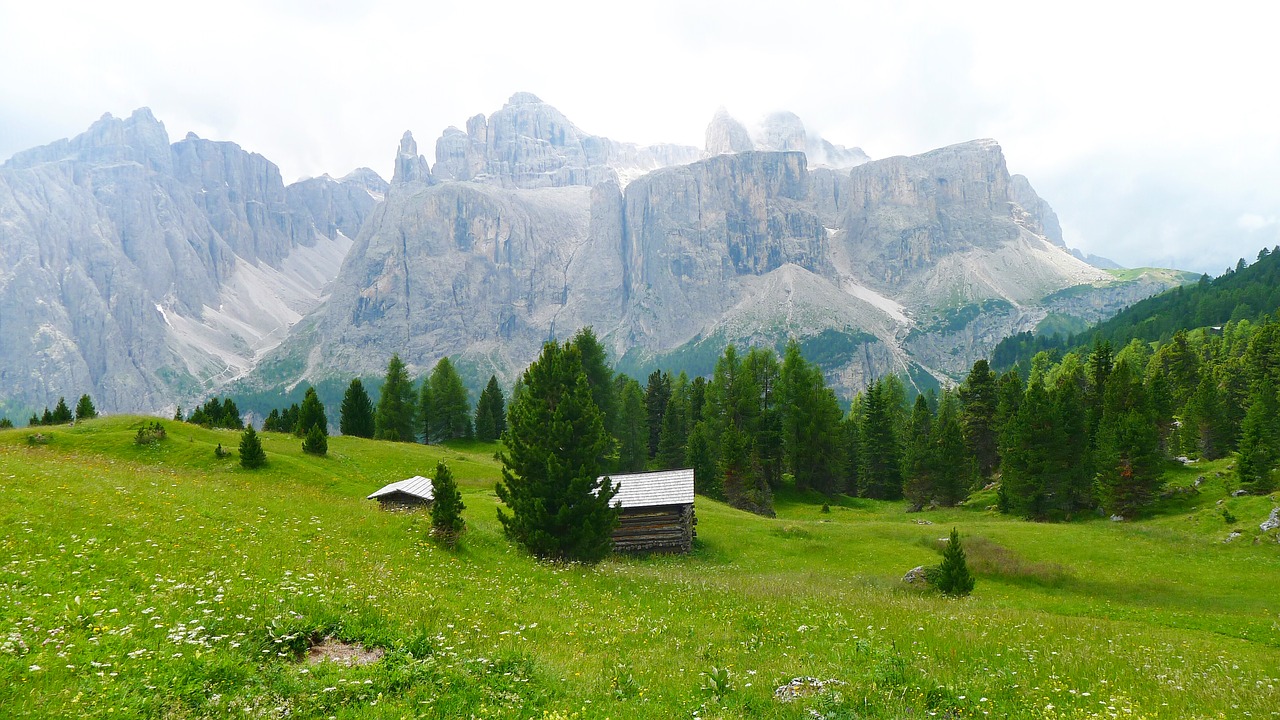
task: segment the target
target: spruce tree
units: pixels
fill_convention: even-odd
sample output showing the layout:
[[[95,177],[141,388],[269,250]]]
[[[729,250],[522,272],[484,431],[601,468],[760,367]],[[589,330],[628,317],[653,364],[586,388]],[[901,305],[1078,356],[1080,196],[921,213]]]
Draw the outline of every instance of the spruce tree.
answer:
[[[967,452],[975,460],[978,474],[984,478],[991,477],[998,464],[998,449],[996,431],[997,393],[997,378],[985,359],[978,359],[959,390],[961,403],[961,425]]]
[[[302,450],[306,453],[314,455],[323,456],[327,455],[327,435],[321,429],[321,425],[317,423],[312,425],[305,437],[302,444]]]
[[[581,356],[583,370],[591,390],[593,399],[600,411],[607,433],[615,433],[618,413],[618,399],[615,395],[613,373],[609,366],[607,352],[597,338],[592,327],[588,326],[580,329],[568,344],[577,348]]]
[[[523,390],[513,398],[501,456],[503,477],[496,488],[498,496],[511,512],[497,511],[507,536],[539,557],[594,562],[611,550],[611,534],[617,523],[618,509],[611,505],[617,489],[605,478],[600,478],[609,441],[577,348],[552,341],[545,344],[539,358],[523,373]]]
[[[433,438],[433,432],[437,429],[433,419],[433,406],[434,404],[430,376],[422,379],[417,402],[416,419],[423,444],[432,444]]]
[[[932,445],[933,441],[932,430],[933,418],[924,395],[920,394],[916,397],[904,447],[903,476],[904,474],[903,495],[913,509],[919,510],[933,500],[936,492],[934,475],[936,464]]]
[[[53,413],[46,407],[40,421],[40,425],[48,426],[53,425],[55,421]]]
[[[668,402],[667,412],[663,415],[663,426],[659,434],[658,450],[655,458],[658,469],[673,469],[686,467],[686,455],[689,431],[690,397],[692,389],[686,374],[683,372],[673,381],[671,397]],[[643,395],[641,398],[643,410]]]
[[[328,433],[327,418],[323,404],[319,400],[314,387],[308,387],[305,393],[303,401],[299,408],[297,421],[292,430],[295,435],[301,437],[306,436],[313,427],[319,427],[321,432],[327,437]]]
[[[861,436],[859,440],[859,496],[875,499],[896,500],[902,497],[901,449],[896,422],[896,390],[884,377],[873,382],[864,396],[863,405],[864,416],[860,420]]]
[[[1153,498],[1161,483],[1158,430],[1149,395],[1135,366],[1139,360],[1126,360],[1121,357],[1108,378],[1104,393],[1103,412],[1099,426],[1097,487],[1099,498],[1105,511],[1111,514],[1129,517],[1143,509]]]
[[[781,420],[782,449],[785,465],[793,475],[797,488],[814,489],[831,496],[843,489],[844,459],[841,426],[842,413],[838,401],[825,384],[821,369],[802,358],[798,342],[792,339],[785,349],[778,380],[778,410]]]
[[[265,432],[279,432],[280,430],[281,418],[279,410],[274,407],[263,422],[262,430]]]
[[[635,380],[628,378],[620,395],[620,406],[617,424],[618,440],[618,469],[622,472],[635,472],[644,470],[648,455],[649,430],[643,390]]]
[[[84,393],[79,400],[75,412],[75,419],[78,421],[97,417],[98,413],[89,395]]]
[[[447,464],[443,461],[438,461],[432,482],[433,500],[431,510],[432,532],[435,537],[448,547],[454,547],[465,528],[465,522],[460,513],[465,508],[459,488]]]
[[[71,422],[73,418],[72,413],[63,397],[60,397],[51,417],[53,424],[63,424]]]
[[[694,471],[695,490],[698,494],[722,500],[724,496],[721,476],[717,471],[717,461],[711,439],[711,433],[707,421],[700,421],[690,430],[684,464]]]
[[[471,407],[467,389],[447,356],[438,361],[430,376],[430,406],[431,416],[430,429],[432,440],[439,441],[470,438],[474,435],[471,421]]]
[[[932,428],[930,449],[934,494],[934,499],[942,506],[953,506],[964,500],[968,495],[972,480],[977,470],[975,461],[968,453],[964,438],[959,396],[955,391],[945,390],[942,395]]]
[[[241,466],[247,469],[256,469],[266,464],[266,455],[259,437],[251,425],[244,429],[239,446],[239,456]]]
[[[417,439],[414,424],[416,394],[406,368],[397,353],[393,355],[388,364],[387,370],[377,406],[375,418],[375,435],[378,439],[402,442],[413,442]]]
[[[478,401],[476,409],[475,431],[477,439],[490,442],[498,439],[505,429],[506,409],[502,391],[495,376],[492,374]]]
[[[966,555],[961,544],[957,529],[953,527],[949,540],[943,551],[943,561],[936,569],[931,578],[936,588],[945,594],[955,596],[966,596],[971,593],[975,585],[975,579],[967,567]]]
[[[7,417],[0,417],[0,429],[12,429],[14,426],[13,422]]]
[[[1245,415],[1238,445],[1238,457],[1236,463],[1236,473],[1242,487],[1256,494],[1267,494],[1275,488],[1274,470],[1280,459],[1280,447],[1274,427],[1280,408],[1270,377],[1264,376],[1256,384],[1250,405]]]
[[[220,411],[217,415],[218,419],[214,426],[230,429],[243,429],[245,426],[240,413],[236,404],[231,397],[226,397],[222,402]]]
[[[354,378],[345,393],[340,409],[340,432],[344,435],[367,438],[373,438],[375,428],[373,406],[360,378]]]
[[[28,427],[34,427],[42,425],[41,418],[36,414],[34,412],[28,422]]]
[[[656,456],[660,439],[660,434],[667,407],[671,394],[671,383],[670,374],[655,369],[649,376],[645,396],[645,401],[647,414],[648,440],[648,456],[652,457]]]

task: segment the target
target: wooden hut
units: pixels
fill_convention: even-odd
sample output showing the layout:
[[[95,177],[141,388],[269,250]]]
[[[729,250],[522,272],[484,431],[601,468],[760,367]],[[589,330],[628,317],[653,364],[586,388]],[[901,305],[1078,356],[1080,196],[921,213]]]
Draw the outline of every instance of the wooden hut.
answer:
[[[696,517],[694,513],[694,473],[691,468],[647,473],[611,475],[610,480],[619,488],[612,503],[621,509],[618,528],[613,533],[614,550],[620,552],[689,552],[695,533]]]
[[[384,509],[411,509],[430,505],[434,500],[432,479],[420,476],[416,476],[387,485],[366,497],[369,499],[377,499]]]

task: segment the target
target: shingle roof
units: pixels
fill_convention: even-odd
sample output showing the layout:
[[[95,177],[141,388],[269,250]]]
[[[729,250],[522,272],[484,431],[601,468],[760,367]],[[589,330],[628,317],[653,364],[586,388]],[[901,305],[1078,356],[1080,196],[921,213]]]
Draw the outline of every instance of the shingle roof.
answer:
[[[620,487],[613,501],[614,506],[624,508],[692,504],[694,500],[694,472],[691,468],[656,472],[629,474],[617,474],[610,476],[613,483]]]
[[[419,476],[414,477],[392,483],[367,496],[367,499],[375,499],[395,493],[402,493],[428,500],[433,500],[433,484],[430,478]]]

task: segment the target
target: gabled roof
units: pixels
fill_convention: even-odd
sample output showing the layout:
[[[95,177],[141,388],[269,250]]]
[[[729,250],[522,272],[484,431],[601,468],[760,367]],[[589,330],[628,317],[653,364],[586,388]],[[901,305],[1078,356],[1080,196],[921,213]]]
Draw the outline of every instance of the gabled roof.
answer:
[[[430,478],[419,476],[414,477],[392,483],[367,496],[367,499],[378,499],[392,494],[401,493],[420,498],[428,501],[433,499],[433,484]]]
[[[691,468],[665,471],[630,474],[617,474],[610,476],[612,481],[619,489],[613,500],[613,506],[624,508],[692,504],[694,500],[694,472]]]

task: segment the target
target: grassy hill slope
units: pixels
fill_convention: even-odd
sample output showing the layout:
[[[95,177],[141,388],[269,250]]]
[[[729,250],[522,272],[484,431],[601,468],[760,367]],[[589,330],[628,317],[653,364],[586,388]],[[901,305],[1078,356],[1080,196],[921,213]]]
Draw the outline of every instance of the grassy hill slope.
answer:
[[[29,445],[30,428],[0,432],[0,707],[6,717],[575,717],[984,717],[1273,717],[1280,706],[1280,544],[1257,528],[1280,498],[1229,498],[1225,460],[1178,470],[1171,486],[1188,487],[1203,474],[1201,489],[1176,493],[1149,519],[1131,523],[1024,524],[982,509],[995,500],[980,495],[968,507],[906,515],[901,504],[848,499],[825,514],[802,498],[782,498],[774,521],[698,498],[698,543],[690,557],[613,558],[595,567],[538,563],[506,542],[495,517],[493,446],[426,447],[331,437],[329,458],[304,456],[295,437],[262,433],[270,465],[255,473],[213,456],[216,443],[234,449],[239,434],[169,422],[167,439],[150,448],[132,443],[143,418],[113,417],[42,431],[48,442]],[[425,514],[384,512],[363,497],[386,482],[431,471],[444,456],[462,485],[469,531],[455,554],[429,543]],[[954,600],[908,590],[898,580],[911,567],[938,562],[936,543],[957,525],[980,577],[973,597]],[[387,651],[381,661],[354,667],[296,659],[312,639],[328,635]],[[801,675],[838,681],[793,702],[775,700],[775,689]],[[1223,543],[1233,526],[1242,536]]]

